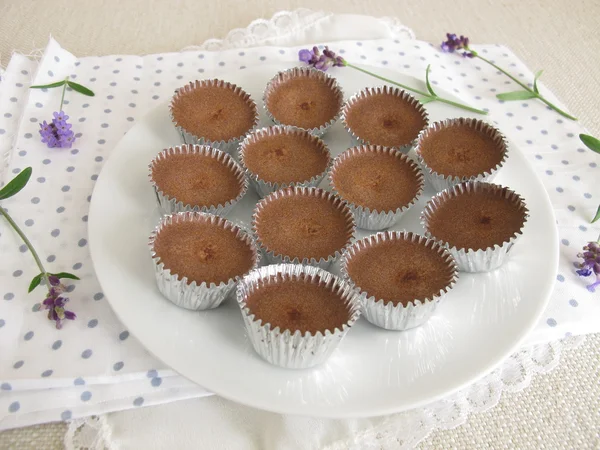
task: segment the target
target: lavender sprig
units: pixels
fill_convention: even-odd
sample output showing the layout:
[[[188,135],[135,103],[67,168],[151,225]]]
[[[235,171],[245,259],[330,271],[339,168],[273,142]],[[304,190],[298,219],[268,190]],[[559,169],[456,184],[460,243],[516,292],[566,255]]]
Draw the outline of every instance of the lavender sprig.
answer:
[[[357,66],[350,63],[340,56],[337,55],[326,46],[322,52],[315,46],[312,50],[306,49],[299,50],[299,60],[308,64],[319,70],[325,71],[331,67],[349,67],[406,90],[413,92],[422,96],[421,102],[425,103],[437,101],[476,113],[486,115],[486,111],[481,110],[441,97],[435,93],[429,81],[430,66],[428,66],[425,75],[427,92],[414,88],[405,85],[386,78]]]
[[[67,311],[64,306],[70,300],[61,295],[65,290],[65,286],[61,284],[60,279],[69,279],[80,280],[77,276],[67,272],[55,273],[48,272],[44,267],[38,254],[30,241],[25,234],[9,214],[6,209],[0,206],[0,213],[17,233],[30,251],[40,271],[31,281],[28,292],[33,291],[44,280],[48,291],[45,299],[42,303],[45,310],[48,310],[48,319],[55,321],[56,328],[61,329],[63,320],[74,320],[77,316],[71,311]],[[22,171],[5,186],[0,191],[0,201],[13,196],[25,187],[31,177],[32,171],[32,167],[28,167]]]
[[[497,94],[496,97],[501,100],[509,101],[535,99],[539,100],[561,115],[569,119],[576,121],[575,117],[562,110],[541,95],[538,88],[537,82],[543,71],[540,70],[535,74],[532,88],[522,82],[505,70],[486,58],[482,56],[469,47],[469,39],[463,35],[459,36],[452,33],[446,33],[447,40],[441,43],[441,47],[442,51],[450,53],[456,52],[460,54],[464,57],[473,58],[477,58],[485,62],[504,74],[524,89],[524,91],[516,91],[505,93]]]
[[[584,134],[580,134],[579,137],[582,142],[591,150],[595,152],[600,154],[600,140],[590,135]],[[591,222],[592,223],[596,222],[596,221],[600,220],[600,205],[599,205],[595,215]]]
[[[583,248],[583,253],[577,254],[578,258],[582,258],[583,262],[578,263],[579,269],[575,272],[582,277],[588,277],[594,275],[597,279],[591,284],[586,287],[591,292],[595,292],[595,288],[600,285],[600,238],[599,241],[594,242],[590,242],[585,246]]]

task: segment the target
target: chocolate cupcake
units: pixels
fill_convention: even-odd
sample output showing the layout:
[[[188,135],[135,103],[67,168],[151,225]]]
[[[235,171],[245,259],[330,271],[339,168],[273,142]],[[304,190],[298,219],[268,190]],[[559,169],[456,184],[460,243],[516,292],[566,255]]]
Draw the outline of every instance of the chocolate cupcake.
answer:
[[[434,240],[409,232],[392,232],[388,231],[372,235],[356,242],[344,252],[341,261],[341,268],[345,278],[350,280],[360,292],[363,307],[362,312],[367,320],[377,326],[392,330],[405,330],[421,325],[433,314],[439,302],[457,281],[457,267],[450,253]]]
[[[420,133],[415,149],[418,159],[424,170],[425,177],[438,192],[465,181],[491,181],[507,159],[507,142],[499,130],[480,120],[469,118],[456,118],[434,123]]]
[[[418,165],[398,150],[379,146],[369,146],[365,145],[348,149],[336,157],[329,174],[329,180],[334,192],[347,202],[355,217],[357,227],[370,230],[380,230],[388,228],[397,223],[407,210],[416,203],[423,190],[423,176]]]
[[[524,200],[517,194],[508,188],[489,183],[477,181],[462,183],[439,193],[428,202],[421,216],[421,220],[427,235],[441,242],[456,259],[459,269],[466,272],[481,272],[493,270],[503,264],[517,239],[522,235],[524,226],[528,218],[528,212]]]
[[[253,232],[269,264],[288,263],[314,265],[326,270],[331,264],[352,241],[356,227],[352,213],[346,204],[338,197],[322,189],[299,187],[291,187],[274,192],[258,202],[253,215]]]
[[[257,353],[271,364],[287,368],[308,368],[324,362],[336,348],[350,328],[360,316],[360,302],[351,286],[332,274],[316,267],[288,264],[280,264],[263,267],[252,271],[239,283],[237,290],[237,300],[241,310],[248,335]]]
[[[321,182],[331,162],[329,150],[322,140],[302,129],[286,126],[274,126],[257,130],[249,134],[240,145],[239,155],[240,163],[245,167],[247,177],[259,195],[263,197],[274,191],[290,186],[298,186],[315,187]]]
[[[294,126],[306,130],[315,136],[321,136],[326,133],[339,117],[343,101],[343,91],[335,79],[316,69],[305,67],[297,67],[279,73],[268,83],[263,97],[264,107],[269,117],[277,124]]]
[[[152,160],[149,166],[149,176],[163,214],[170,214],[186,211],[199,211],[222,215],[227,214],[239,201],[246,193],[248,185],[243,169],[226,153],[208,146],[194,145],[182,145],[164,150]]]
[[[428,124],[428,115],[422,104],[410,94],[400,89],[385,86],[373,88],[367,88],[351,97],[344,105],[342,111],[342,121],[346,129],[358,144],[369,144],[395,148],[405,153],[409,151],[420,133]]]
[[[227,296],[234,288],[239,279],[258,266],[260,258],[256,245],[250,236],[232,223],[218,216],[195,212],[186,212],[163,217],[150,237],[149,244],[159,290],[168,299],[178,306],[193,310],[202,310],[214,308],[220,305]]]
[[[249,95],[236,85],[220,80],[214,79],[191,82],[187,85],[177,90],[170,104],[171,119],[181,135],[184,143],[191,144],[205,144],[224,151],[232,152],[248,132],[258,125],[258,115],[256,105]]]

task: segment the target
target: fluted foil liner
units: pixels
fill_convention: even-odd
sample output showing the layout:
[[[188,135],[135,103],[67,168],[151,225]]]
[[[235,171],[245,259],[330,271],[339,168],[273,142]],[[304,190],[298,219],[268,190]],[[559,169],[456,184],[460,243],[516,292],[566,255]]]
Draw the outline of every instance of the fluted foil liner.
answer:
[[[360,297],[362,304],[362,314],[370,322],[376,326],[390,330],[407,330],[422,325],[432,316],[446,293],[453,288],[458,278],[458,272],[456,264],[451,254],[435,240],[411,232],[387,231],[371,235],[356,242],[345,251],[341,259],[341,271],[345,280],[349,280],[360,292]],[[354,256],[363,250],[382,242],[395,240],[406,240],[419,243],[436,251],[452,270],[452,274],[446,287],[435,294],[424,299],[416,299],[404,306],[401,302],[395,305],[391,301],[385,304],[383,300],[369,295],[353,282],[348,272],[348,267]]]
[[[277,190],[292,186],[317,187],[325,176],[331,165],[332,160],[328,149],[326,145],[321,139],[305,130],[297,127],[277,125],[258,129],[247,135],[240,145],[239,150],[239,160],[251,185],[256,191],[261,198]],[[282,135],[284,134],[296,135],[313,141],[320,151],[327,155],[328,163],[324,171],[308,180],[300,182],[284,183],[275,183],[266,181],[262,179],[256,174],[249,170],[245,164],[246,149],[248,145],[255,143],[268,136]]]
[[[508,144],[505,138],[499,130],[484,121],[472,118],[456,118],[452,119],[447,119],[433,123],[419,133],[415,147],[415,152],[418,160],[425,174],[425,178],[434,188],[438,192],[463,182],[470,181],[492,181],[496,176],[498,171],[505,163],[508,156]],[[463,126],[465,125],[483,132],[487,135],[499,146],[501,153],[501,161],[494,167],[478,175],[469,177],[462,177],[440,174],[428,166],[421,155],[420,149],[423,142],[433,133],[441,129],[456,126]]]
[[[267,115],[274,124],[281,125],[294,125],[292,124],[285,124],[276,119],[270,111],[268,107],[268,98],[275,89],[282,84],[291,79],[301,77],[310,77],[325,81],[335,94],[338,99],[339,105],[339,111],[331,120],[321,126],[310,129],[304,129],[313,135],[320,137],[327,133],[339,118],[341,113],[341,109],[343,102],[343,92],[341,87],[333,77],[329,76],[322,71],[309,67],[295,67],[290,69],[277,73],[268,83],[263,94],[263,105]]]
[[[178,131],[184,144],[190,144],[207,145],[220,150],[231,153],[235,152],[239,144],[244,138],[246,134],[258,126],[259,118],[257,106],[249,94],[245,92],[242,88],[234,84],[218,79],[208,79],[206,80],[197,80],[189,83],[181,88],[177,89],[170,103],[169,108],[170,117],[172,122]],[[201,136],[197,136],[178,125],[172,113],[173,105],[182,97],[196,89],[205,86],[213,86],[220,87],[232,90],[246,101],[248,105],[254,112],[254,123],[245,133],[235,138],[228,140],[215,141]]]
[[[399,97],[406,101],[420,113],[425,122],[425,128],[429,122],[429,116],[423,104],[408,92],[398,88],[390,87],[386,85],[372,88],[368,87],[350,97],[346,102],[342,108],[341,120],[345,129],[352,136],[353,145],[370,145],[372,143],[358,136],[355,131],[351,128],[347,122],[347,116],[351,108],[360,100],[378,94],[385,94]],[[417,138],[406,145],[390,147],[400,151],[405,154],[409,152],[411,148],[415,145]]]
[[[157,238],[164,228],[172,224],[187,221],[199,221],[208,222],[217,226],[232,230],[238,238],[249,245],[253,253],[253,264],[251,269],[255,269],[260,263],[261,256],[255,243],[251,236],[230,221],[214,215],[196,212],[184,212],[163,217],[151,235],[149,241],[151,255],[154,266],[156,279],[159,290],[166,298],[179,307],[191,310],[206,310],[218,307],[234,289],[238,282],[246,273],[218,284],[203,282],[199,285],[195,281],[189,282],[187,278],[171,273],[170,269],[166,268],[155,251],[154,245]]]
[[[350,284],[326,271],[315,267],[291,264],[280,264],[262,267],[252,271],[240,281],[236,290],[237,300],[241,310],[248,336],[256,352],[269,363],[286,368],[297,369],[308,368],[323,363],[337,347],[353,324],[357,321],[360,315],[360,304],[356,292]],[[333,291],[338,291],[344,300],[349,312],[349,319],[340,329],[336,327],[333,331],[317,332],[313,334],[307,332],[303,333],[299,330],[282,330],[278,327],[272,328],[270,323],[264,323],[252,313],[246,305],[246,300],[250,294],[263,286],[291,279],[297,279],[302,276]]]
[[[180,146],[171,147],[162,151],[153,159],[149,165],[149,179],[155,191],[156,197],[163,214],[173,214],[188,211],[202,212],[219,215],[227,215],[233,208],[244,196],[248,189],[248,181],[242,168],[229,154],[214,148],[203,145],[190,145],[184,144]],[[236,176],[242,187],[239,195],[235,198],[223,204],[204,206],[185,204],[181,201],[170,197],[160,190],[152,176],[153,168],[159,161],[167,159],[171,155],[177,154],[199,154],[213,158],[228,167]]]
[[[421,223],[425,229],[426,236],[436,239],[452,254],[460,270],[464,272],[485,272],[493,270],[501,266],[508,259],[508,255],[513,246],[523,233],[523,228],[528,218],[528,210],[522,197],[508,188],[485,182],[471,181],[456,185],[437,194],[428,202],[421,215]],[[484,249],[470,249],[458,248],[433,236],[429,230],[429,221],[439,207],[446,201],[463,193],[483,191],[496,193],[517,205],[521,211],[525,212],[525,219],[522,228],[507,241]]]
[[[252,227],[253,234],[256,238],[259,246],[264,257],[268,264],[278,264],[285,263],[309,265],[321,268],[326,270],[338,259],[346,248],[351,245],[355,235],[356,229],[356,225],[352,212],[345,202],[338,196],[319,188],[307,187],[289,187],[270,194],[258,202],[253,214]],[[261,212],[271,203],[281,198],[293,196],[311,196],[319,198],[324,198],[328,201],[336,208],[342,211],[347,221],[346,229],[345,231],[348,237],[345,246],[326,258],[305,258],[301,259],[297,257],[293,258],[281,254],[269,249],[263,244],[257,231],[257,224],[260,220]]]
[[[396,224],[409,209],[416,203],[423,192],[424,186],[424,179],[420,167],[398,149],[371,145],[363,145],[348,149],[336,157],[329,172],[329,181],[332,187],[333,192],[343,198],[336,188],[334,181],[335,173],[344,162],[353,157],[365,153],[372,152],[392,154],[398,158],[409,163],[417,176],[419,188],[416,195],[408,204],[395,210],[383,211],[372,210],[369,208],[354,204],[345,199],[354,215],[356,223],[358,228],[370,230],[381,230],[386,229]]]

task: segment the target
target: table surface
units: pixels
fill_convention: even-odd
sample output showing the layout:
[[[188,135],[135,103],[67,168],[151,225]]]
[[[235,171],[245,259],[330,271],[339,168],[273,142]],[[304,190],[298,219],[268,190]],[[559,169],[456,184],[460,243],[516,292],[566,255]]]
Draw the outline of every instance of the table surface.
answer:
[[[532,70],[545,69],[542,80],[561,100],[591,133],[600,135],[600,64],[597,59],[600,38],[597,19],[600,15],[599,1],[536,0],[528,2],[520,0],[504,0],[489,2],[470,0],[455,1],[427,0],[418,3],[407,0],[330,0],[327,5],[329,11],[395,17],[414,30],[419,39],[439,43],[448,31],[468,35],[473,43],[502,43],[511,48]],[[115,54],[143,54],[178,50],[187,46],[200,44],[207,39],[224,37],[230,29],[246,27],[255,18],[269,18],[276,12],[301,7],[319,10],[324,6],[321,0],[245,0],[242,4],[232,0],[179,0],[175,2],[160,0],[89,0],[55,0],[48,2],[0,0],[0,61],[5,67],[13,51],[33,54],[45,45],[50,34],[77,56]],[[422,443],[421,448],[600,448],[600,334],[588,338],[580,348],[564,355],[560,367],[549,375],[536,377],[529,388],[517,394],[505,393],[498,406],[487,412],[471,416],[466,424],[456,429],[436,432]],[[65,424],[51,424],[8,431],[0,434],[0,448],[61,448]]]

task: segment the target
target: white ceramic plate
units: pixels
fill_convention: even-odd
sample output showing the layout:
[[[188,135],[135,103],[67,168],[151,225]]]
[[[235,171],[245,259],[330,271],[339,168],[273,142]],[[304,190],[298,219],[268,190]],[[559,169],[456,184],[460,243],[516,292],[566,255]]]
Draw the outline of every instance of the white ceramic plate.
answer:
[[[405,332],[394,332],[376,328],[361,318],[326,364],[314,369],[297,371],[272,367],[256,355],[247,339],[238,306],[231,300],[218,309],[205,312],[192,312],[178,308],[162,297],[156,287],[147,241],[159,217],[154,193],[148,181],[148,163],[161,149],[179,143],[179,136],[169,120],[167,103],[151,112],[128,132],[112,152],[97,182],[92,198],[89,219],[89,236],[92,256],[97,275],[108,300],[120,319],[145,347],[174,370],[219,395],[244,404],[274,412],[327,417],[370,416],[396,412],[426,404],[450,393],[486,374],[512,352],[536,323],[548,300],[557,268],[558,240],[552,208],[542,184],[519,150],[511,146],[509,160],[494,181],[514,189],[525,198],[531,215],[522,238],[513,249],[510,261],[500,269],[486,274],[462,274],[456,286],[439,307],[436,316],[420,328]],[[277,71],[289,67],[282,64],[237,72],[223,78],[242,86],[260,104],[263,87]],[[375,79],[349,69],[335,72],[347,96],[367,86],[378,85]],[[325,138],[334,156],[349,147],[350,139],[339,122]],[[248,225],[257,196],[251,191],[228,217]],[[422,232],[418,217],[431,192],[407,214],[396,228]],[[432,120],[466,115],[460,110],[436,103],[427,105]],[[393,72],[376,69],[380,73],[405,84],[422,86],[421,81]],[[263,112],[260,125],[268,125]]]

